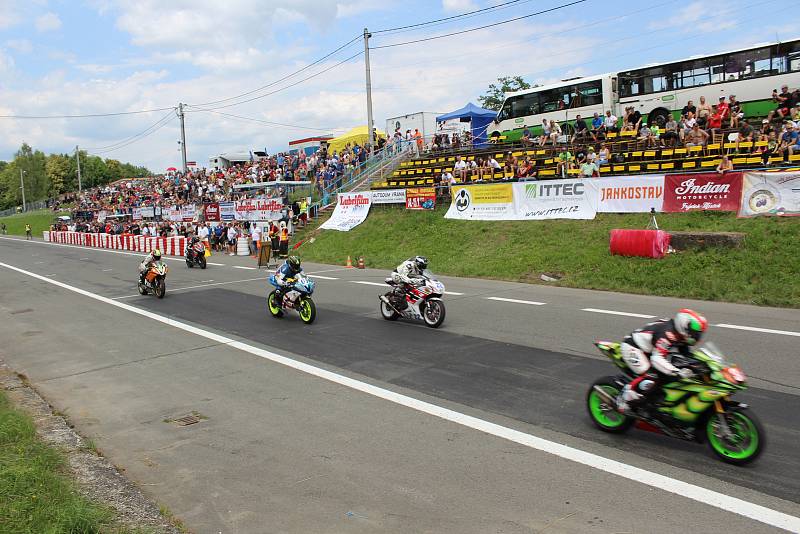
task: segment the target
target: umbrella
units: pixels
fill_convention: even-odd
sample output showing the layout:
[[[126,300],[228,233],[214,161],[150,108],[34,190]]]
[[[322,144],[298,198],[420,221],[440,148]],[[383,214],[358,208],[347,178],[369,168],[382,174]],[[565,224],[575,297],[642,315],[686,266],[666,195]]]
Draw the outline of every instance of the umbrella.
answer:
[[[177,168],[174,167],[170,167],[165,170],[169,171],[177,171]]]

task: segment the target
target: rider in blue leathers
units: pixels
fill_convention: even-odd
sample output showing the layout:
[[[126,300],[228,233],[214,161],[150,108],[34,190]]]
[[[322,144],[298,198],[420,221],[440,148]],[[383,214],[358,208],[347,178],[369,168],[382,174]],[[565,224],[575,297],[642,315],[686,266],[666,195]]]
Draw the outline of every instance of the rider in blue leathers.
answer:
[[[282,302],[284,293],[292,288],[294,280],[298,274],[302,273],[301,261],[299,257],[293,255],[288,257],[282,266],[278,268],[275,274],[275,280],[279,287],[276,291],[276,299],[278,303]]]

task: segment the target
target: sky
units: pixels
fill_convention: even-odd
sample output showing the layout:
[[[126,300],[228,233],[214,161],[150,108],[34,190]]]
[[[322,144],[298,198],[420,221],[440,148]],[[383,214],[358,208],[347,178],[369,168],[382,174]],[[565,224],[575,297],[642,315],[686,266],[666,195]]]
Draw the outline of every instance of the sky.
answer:
[[[0,118],[0,160],[9,160],[24,141],[45,152],[70,152],[76,145],[99,156],[145,165],[157,173],[180,163],[180,128],[174,108],[181,102],[189,105],[185,116],[188,160],[207,165],[208,158],[222,152],[266,149],[271,153],[287,149],[290,140],[347,130],[367,122],[362,30],[369,27],[374,124],[383,130],[387,118],[422,111],[449,112],[477,99],[499,76],[522,75],[528,82],[544,84],[575,76],[592,75],[798,37],[787,18],[778,16],[785,4],[776,0],[638,0],[519,0],[503,6],[509,0],[405,0],[401,3],[376,0],[79,0],[0,0],[0,116],[80,115],[148,111],[108,117],[41,119]],[[379,47],[447,34],[545,11],[552,11],[476,31],[399,46]],[[489,7],[495,9],[422,27],[391,31],[385,30],[463,14]],[[342,50],[316,62],[348,42]]]

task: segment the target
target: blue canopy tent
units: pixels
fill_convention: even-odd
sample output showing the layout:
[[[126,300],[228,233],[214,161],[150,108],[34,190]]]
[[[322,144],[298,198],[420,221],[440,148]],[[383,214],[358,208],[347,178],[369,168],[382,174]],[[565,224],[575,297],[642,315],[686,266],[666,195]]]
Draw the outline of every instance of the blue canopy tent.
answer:
[[[472,124],[470,127],[473,139],[473,146],[479,147],[487,145],[487,130],[491,122],[496,118],[497,112],[492,110],[481,108],[469,102],[467,105],[460,109],[436,117],[436,122],[443,122],[447,120],[460,119],[463,123],[468,121]]]

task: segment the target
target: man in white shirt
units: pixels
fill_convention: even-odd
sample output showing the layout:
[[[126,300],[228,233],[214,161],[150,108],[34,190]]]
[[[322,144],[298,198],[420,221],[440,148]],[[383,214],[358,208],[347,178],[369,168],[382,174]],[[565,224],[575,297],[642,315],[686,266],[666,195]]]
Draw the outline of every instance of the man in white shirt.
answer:
[[[261,229],[258,224],[254,223],[251,234],[250,250],[252,255],[256,257],[258,250],[258,244],[261,239]]]
[[[604,121],[604,125],[607,131],[612,132],[617,132],[617,126],[618,118],[612,114],[611,110],[607,110],[605,116]]]
[[[208,245],[208,240],[209,232],[208,223],[203,224],[199,224],[197,231],[197,237],[206,245]]]
[[[454,173],[458,179],[462,181],[466,181],[467,169],[467,163],[460,157],[462,156],[457,156],[456,161],[454,165]]]

